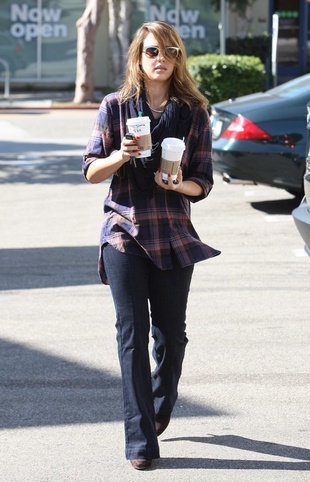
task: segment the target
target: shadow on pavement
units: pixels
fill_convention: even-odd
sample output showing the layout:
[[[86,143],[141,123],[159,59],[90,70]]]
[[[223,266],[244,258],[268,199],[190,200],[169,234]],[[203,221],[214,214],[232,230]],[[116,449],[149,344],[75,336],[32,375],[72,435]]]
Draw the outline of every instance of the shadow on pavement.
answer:
[[[22,154],[27,155],[31,153],[34,154],[43,152],[48,154],[51,151],[60,151],[81,150],[81,156],[83,155],[83,151],[86,146],[82,147],[75,143],[69,144],[54,142],[28,142],[23,140],[22,142],[12,141],[1,141],[1,160],[5,160],[16,159],[16,155]]]
[[[37,184],[60,184],[67,183],[72,184],[87,183],[82,173],[82,161],[83,149],[81,149],[81,156],[79,157],[68,154],[67,156],[49,154],[45,156],[38,153],[24,153],[19,157],[15,154],[11,154],[1,155],[0,162],[0,184],[12,184],[16,183]],[[73,148],[77,149],[77,146],[55,146],[54,149],[58,148],[62,150]],[[38,150],[38,145],[35,146]]]
[[[44,352],[27,345],[0,339],[0,429],[23,427],[52,426],[70,424],[98,423],[123,420],[121,380],[107,371],[91,368],[73,361]],[[180,399],[177,403],[174,416],[183,417],[186,410],[186,416],[218,416],[224,413]]]
[[[294,471],[310,471],[310,463],[306,462],[298,462],[255,460],[222,459],[200,458],[185,457],[181,458],[160,458],[160,465],[156,469],[209,469],[232,470],[261,470]]]
[[[161,459],[161,468],[190,469],[198,468],[205,469],[220,469],[243,470],[275,470],[310,471],[310,462],[271,461],[263,460],[220,459],[183,457],[179,458]],[[250,452],[306,461],[310,460],[310,450],[303,448],[270,442],[255,440],[233,435],[222,435],[220,436],[213,435],[206,437],[181,437],[161,440],[164,442],[170,442],[185,441],[223,446],[239,450]]]
[[[206,437],[181,437],[162,440],[166,442],[187,441],[197,443],[201,443],[224,446],[252,452],[297,459],[310,461],[310,449],[307,449],[263,441],[259,441],[238,436],[232,435],[223,435],[219,436],[213,435]]]
[[[71,286],[100,284],[99,274],[97,276],[97,262],[99,251],[98,246],[74,246],[70,247],[30,248],[0,249],[0,290],[19,290]]]
[[[292,210],[296,208],[300,204],[302,197],[293,197],[295,198],[280,199],[264,201],[252,202],[251,205],[254,209],[261,211],[267,214],[274,215],[284,215],[291,214]]]

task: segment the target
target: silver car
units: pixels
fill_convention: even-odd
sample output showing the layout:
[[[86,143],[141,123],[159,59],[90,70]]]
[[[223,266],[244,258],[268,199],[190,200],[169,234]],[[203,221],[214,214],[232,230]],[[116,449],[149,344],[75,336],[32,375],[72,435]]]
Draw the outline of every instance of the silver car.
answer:
[[[308,113],[307,118],[307,144],[306,171],[303,179],[304,185],[304,189],[305,195],[300,204],[297,208],[293,210],[292,214],[297,228],[302,238],[305,243],[305,249],[306,253],[310,256],[310,101],[307,106]]]

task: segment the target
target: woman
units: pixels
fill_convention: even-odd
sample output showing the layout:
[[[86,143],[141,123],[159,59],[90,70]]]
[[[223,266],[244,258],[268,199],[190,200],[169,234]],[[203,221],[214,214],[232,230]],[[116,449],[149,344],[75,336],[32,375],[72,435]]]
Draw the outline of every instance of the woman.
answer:
[[[110,286],[115,306],[118,349],[123,384],[126,457],[135,469],[142,470],[150,467],[153,459],[159,458],[158,436],[167,428],[177,396],[177,391],[187,339],[185,329],[186,307],[194,263],[220,254],[220,252],[201,242],[190,221],[190,201],[195,202],[205,198],[213,186],[210,126],[205,106],[207,101],[198,90],[186,66],[186,52],[180,36],[174,28],[165,22],[144,23],[137,32],[129,49],[125,81],[120,91],[109,95],[103,99],[94,128],[85,153],[83,167],[86,178],[92,183],[99,183],[113,176],[104,207],[99,270],[102,281]],[[168,184],[163,182],[160,169],[161,143],[165,137],[176,137],[185,140],[186,147],[175,183],[169,177]],[[149,158],[140,158],[139,137],[126,139],[126,120],[140,115],[151,118],[152,152]],[[151,374],[148,348],[150,324],[150,317],[154,342],[153,353],[156,366]]]

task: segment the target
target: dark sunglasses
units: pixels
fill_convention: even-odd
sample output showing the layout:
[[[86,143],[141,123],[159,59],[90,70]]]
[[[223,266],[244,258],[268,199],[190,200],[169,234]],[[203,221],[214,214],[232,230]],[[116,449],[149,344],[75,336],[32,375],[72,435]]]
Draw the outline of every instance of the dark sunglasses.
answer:
[[[165,47],[163,55],[165,56],[163,57],[169,58],[176,59],[179,53],[180,49],[181,48],[175,47]],[[157,47],[149,46],[151,47],[146,47],[143,51],[146,55],[148,57],[153,59],[157,57],[159,55],[160,49]]]

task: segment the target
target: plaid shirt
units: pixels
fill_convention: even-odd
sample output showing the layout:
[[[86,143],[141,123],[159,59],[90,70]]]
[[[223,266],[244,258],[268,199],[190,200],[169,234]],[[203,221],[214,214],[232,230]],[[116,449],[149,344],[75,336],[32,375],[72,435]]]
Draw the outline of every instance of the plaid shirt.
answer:
[[[187,139],[185,139],[186,149],[182,158],[182,167],[183,179],[193,181],[203,188],[202,196],[188,197],[173,191],[156,187],[150,194],[136,189],[128,176],[122,176],[114,175],[104,205],[104,219],[101,234],[101,246],[107,243],[119,250],[126,253],[148,257],[161,270],[172,269],[171,248],[175,254],[181,267],[184,267],[220,254],[220,252],[205,244],[201,241],[190,220],[190,201],[195,202],[205,198],[213,187],[213,176],[211,152],[211,133],[208,113],[205,109],[194,107],[192,111],[192,121]],[[84,156],[83,168],[85,176],[90,163],[99,157],[106,158],[116,149],[120,149],[120,144],[125,132],[125,118],[118,100],[118,93],[114,93],[105,97],[102,102]],[[100,257],[99,272],[103,283],[107,283],[101,256]],[[124,165],[129,169],[134,169],[129,162]]]

